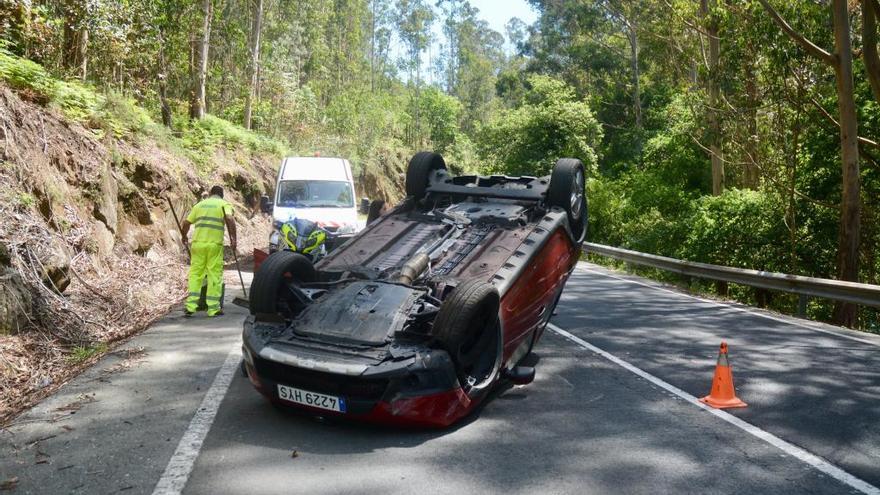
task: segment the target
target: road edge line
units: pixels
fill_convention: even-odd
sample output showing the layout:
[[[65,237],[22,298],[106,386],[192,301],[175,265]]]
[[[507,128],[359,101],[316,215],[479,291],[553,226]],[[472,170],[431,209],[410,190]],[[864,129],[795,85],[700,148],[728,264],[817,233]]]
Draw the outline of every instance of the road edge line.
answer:
[[[227,355],[225,360],[200,404],[189,425],[178,443],[177,447],[153,491],[153,495],[179,495],[185,487],[204,442],[239,365],[240,357],[240,343],[236,342],[235,346]]]
[[[559,335],[621,367],[663,389],[756,437],[768,443],[819,471],[863,493],[871,495],[880,495],[880,488],[874,486],[813,454],[722,410],[712,408],[688,393],[610,353],[601,349],[561,328],[552,323],[548,323],[547,327]]]
[[[611,278],[674,294],[707,303],[775,321],[805,329],[814,331],[843,338],[877,347],[880,346],[880,342],[876,342],[833,330],[821,328],[805,322],[787,320],[781,317],[754,311],[734,304],[713,300],[674,290],[662,286],[650,284],[629,278],[617,276],[590,268],[580,268],[583,272],[592,273]]]

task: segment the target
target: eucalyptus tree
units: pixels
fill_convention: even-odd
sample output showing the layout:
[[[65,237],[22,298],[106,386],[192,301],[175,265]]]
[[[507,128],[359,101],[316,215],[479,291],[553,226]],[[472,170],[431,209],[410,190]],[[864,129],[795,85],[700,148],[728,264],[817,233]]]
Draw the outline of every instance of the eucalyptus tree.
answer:
[[[195,0],[200,4],[201,14],[193,28],[192,43],[192,63],[190,71],[191,81],[189,115],[191,119],[202,119],[206,112],[206,86],[213,11],[213,0]]]
[[[831,5],[834,39],[834,50],[829,51],[814,43],[792,27],[767,0],[758,0],[770,16],[789,37],[809,54],[834,69],[837,89],[842,175],[842,198],[840,208],[838,247],[838,275],[841,280],[859,281],[859,256],[861,221],[861,181],[859,167],[858,128],[857,109],[854,95],[853,56],[849,8],[847,0],[833,0]],[[855,323],[857,306],[846,303],[837,303],[835,311],[835,322],[850,326]]]
[[[263,0],[251,0],[253,11],[252,17],[251,42],[249,65],[250,78],[248,88],[244,109],[243,123],[245,128],[251,129],[252,125],[252,109],[253,101],[257,96],[259,89],[259,68],[263,14]]]
[[[407,83],[414,88],[414,97],[412,105],[415,121],[408,140],[418,146],[423,140],[419,104],[422,82],[421,78],[422,62],[422,55],[427,48],[431,40],[431,27],[435,19],[435,11],[423,0],[398,0],[396,6],[398,21],[398,33],[406,48],[406,56],[401,65],[408,71],[408,78]]]

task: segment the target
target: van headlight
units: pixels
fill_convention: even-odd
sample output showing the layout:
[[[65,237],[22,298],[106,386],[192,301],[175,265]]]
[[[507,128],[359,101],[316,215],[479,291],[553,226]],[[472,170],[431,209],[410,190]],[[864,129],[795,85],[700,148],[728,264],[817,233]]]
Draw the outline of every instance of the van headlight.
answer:
[[[354,224],[344,224],[337,230],[337,234],[352,234],[356,232],[356,228]]]

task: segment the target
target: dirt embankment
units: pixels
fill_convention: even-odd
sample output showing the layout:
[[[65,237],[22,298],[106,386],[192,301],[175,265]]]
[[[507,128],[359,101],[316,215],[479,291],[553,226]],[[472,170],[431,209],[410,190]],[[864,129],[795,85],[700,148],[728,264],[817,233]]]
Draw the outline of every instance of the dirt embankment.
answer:
[[[405,188],[405,180],[406,166],[410,157],[405,155],[401,150],[379,149],[376,154],[361,164],[360,171],[356,180],[358,198],[366,198],[385,201],[387,205],[392,205],[403,199]]]
[[[0,296],[0,425],[37,399],[52,391],[114,343],[147,326],[184,297],[186,259],[171,209],[181,218],[213,183],[225,184],[228,198],[236,207],[240,253],[249,253],[252,247],[266,242],[270,222],[253,210],[260,192],[272,189],[279,157],[238,150],[222,150],[198,166],[186,154],[145,138],[125,140],[111,138],[97,139],[95,133],[62,117],[0,85]]]

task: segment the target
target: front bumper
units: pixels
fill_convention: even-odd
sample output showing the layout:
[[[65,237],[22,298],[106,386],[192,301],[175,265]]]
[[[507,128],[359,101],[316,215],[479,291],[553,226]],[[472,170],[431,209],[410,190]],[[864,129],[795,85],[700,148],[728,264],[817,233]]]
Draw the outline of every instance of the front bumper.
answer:
[[[257,390],[273,403],[326,416],[336,416],[348,419],[399,426],[424,427],[446,427],[467,415],[477,405],[460,387],[450,358],[444,351],[426,348],[413,356],[398,360],[386,360],[374,365],[368,365],[361,370],[342,359],[334,363],[328,359],[333,357],[325,354],[322,360],[312,352],[304,354],[291,347],[272,344],[260,346],[259,340],[249,330],[247,321],[245,327],[243,351],[248,378]],[[280,399],[277,385],[290,386],[305,390],[345,398],[348,411],[341,413],[316,408]]]

